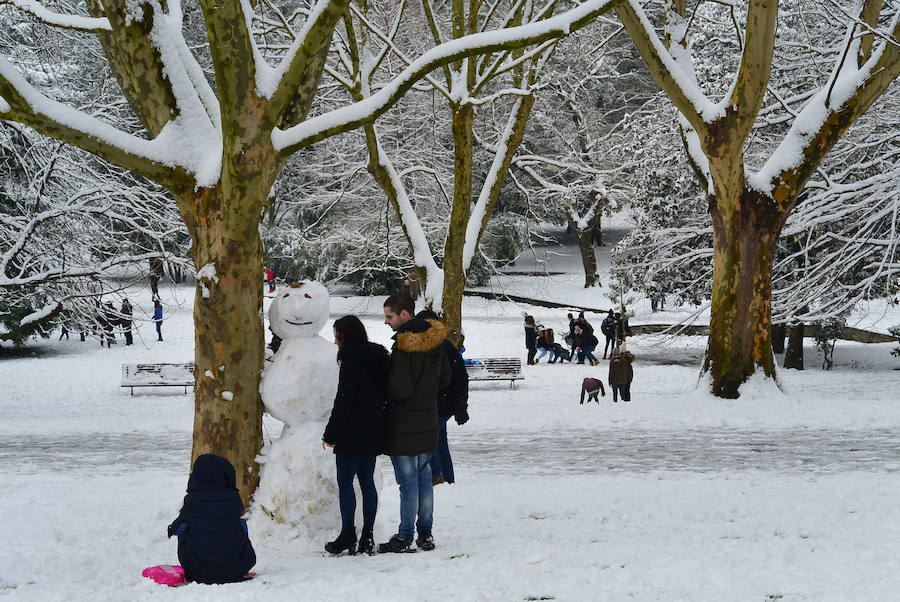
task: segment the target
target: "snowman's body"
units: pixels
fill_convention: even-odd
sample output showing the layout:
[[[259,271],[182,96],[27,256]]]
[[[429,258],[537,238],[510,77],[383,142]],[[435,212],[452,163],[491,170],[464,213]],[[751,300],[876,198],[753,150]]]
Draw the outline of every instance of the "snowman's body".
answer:
[[[279,293],[269,309],[270,327],[283,340],[274,360],[264,373],[260,389],[266,411],[285,424],[281,437],[264,448],[260,484],[254,498],[257,505],[277,522],[285,522],[304,529],[307,535],[316,535],[339,524],[338,494],[334,474],[334,456],[322,450],[321,438],[333,404],[338,382],[338,365],[336,361],[336,347],[318,334],[329,317],[329,298],[326,288],[317,282],[302,282]]]

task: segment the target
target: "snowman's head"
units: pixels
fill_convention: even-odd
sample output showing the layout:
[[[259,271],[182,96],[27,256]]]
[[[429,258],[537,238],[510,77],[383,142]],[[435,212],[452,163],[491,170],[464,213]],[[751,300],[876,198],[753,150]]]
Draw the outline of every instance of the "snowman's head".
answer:
[[[325,324],[329,316],[330,308],[329,294],[327,290],[322,284],[312,281],[293,282],[287,289],[283,289],[274,299],[269,310],[270,327],[273,332],[283,339],[294,337],[309,337],[316,336]]]

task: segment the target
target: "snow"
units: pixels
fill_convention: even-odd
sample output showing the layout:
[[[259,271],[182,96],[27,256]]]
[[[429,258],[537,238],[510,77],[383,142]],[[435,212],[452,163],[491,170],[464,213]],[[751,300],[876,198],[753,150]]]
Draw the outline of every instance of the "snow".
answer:
[[[121,363],[190,361],[193,353],[192,287],[161,290],[166,307],[165,342],[155,342],[152,320],[135,323],[136,346],[101,348],[94,342],[43,340],[27,354],[0,361],[4,395],[0,415],[0,510],[7,517],[0,557],[0,596],[23,601],[72,600],[323,600],[460,601],[548,599],[563,600],[891,600],[900,586],[894,560],[900,555],[900,491],[898,373],[888,345],[838,344],[834,370],[780,371],[782,390],[755,376],[736,401],[712,398],[697,381],[705,340],[699,337],[635,337],[628,344],[636,356],[632,403],[577,404],[582,377],[606,375],[606,361],[596,368],[572,364],[527,366],[516,391],[501,383],[472,383],[469,403],[470,423],[449,427],[458,483],[435,488],[435,552],[371,557],[326,557],[321,546],[338,533],[338,522],[299,525],[272,521],[257,503],[250,514],[250,533],[259,558],[254,581],[226,586],[191,585],[171,590],[139,577],[144,566],[177,562],[176,545],[164,535],[184,496],[193,425],[193,398],[178,388],[136,390],[133,397],[118,388]],[[467,356],[524,356],[521,310],[559,329],[566,311],[467,297],[463,308]],[[508,285],[548,299],[579,299],[589,306],[606,306],[605,289],[582,289],[568,280],[506,275]],[[388,345],[392,331],[382,323],[382,297],[331,298],[330,317],[319,333],[330,340],[330,321],[349,312],[360,316],[373,340]],[[398,526],[399,494],[388,459],[380,457],[377,472],[383,478],[375,541],[386,541]],[[324,466],[332,467],[319,486],[333,494],[333,458],[318,443],[320,424],[301,435],[316,443],[280,479],[303,478]],[[312,366],[332,372],[305,377],[306,387],[331,387],[337,378],[333,344],[305,355]],[[550,270],[565,271],[577,260],[577,250],[563,245],[548,253]],[[281,422],[265,416],[263,459],[268,460],[280,441]],[[153,312],[149,291],[128,291],[138,317]],[[807,365],[816,365],[815,350],[807,346]],[[609,247],[599,257],[605,279]],[[675,307],[659,321],[689,310]],[[885,320],[873,305],[870,321]],[[633,307],[643,320],[642,304]]]
[[[10,111],[11,111],[11,107],[1,95],[0,98],[0,113],[6,113]]]
[[[260,391],[267,412],[286,424],[281,436],[261,451],[260,461],[262,465],[260,483],[255,499],[260,510],[282,528],[289,528],[306,537],[314,537],[340,521],[337,499],[337,488],[332,477],[334,461],[322,452],[321,440],[337,390],[338,370],[335,346],[319,334],[329,317],[330,300],[327,289],[321,283],[304,281],[299,286],[281,289],[272,301],[268,311],[270,328],[283,339],[278,352],[264,370]]]

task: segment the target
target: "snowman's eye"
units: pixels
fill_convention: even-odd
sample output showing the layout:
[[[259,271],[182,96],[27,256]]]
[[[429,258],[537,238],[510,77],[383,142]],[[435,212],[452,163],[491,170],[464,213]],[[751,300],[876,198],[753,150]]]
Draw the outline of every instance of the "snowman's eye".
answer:
[[[304,294],[304,295],[306,298],[311,299],[312,297],[307,293]]]
[[[286,298],[290,295],[287,293],[283,295],[283,298]]]

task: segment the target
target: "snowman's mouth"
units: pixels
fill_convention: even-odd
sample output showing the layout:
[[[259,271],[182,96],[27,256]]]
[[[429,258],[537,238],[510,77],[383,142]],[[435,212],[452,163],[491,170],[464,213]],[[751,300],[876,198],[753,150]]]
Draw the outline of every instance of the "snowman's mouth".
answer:
[[[286,322],[293,325],[308,325],[312,324],[312,321],[306,322],[294,322],[289,320],[285,320],[285,322]]]

